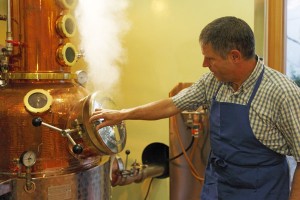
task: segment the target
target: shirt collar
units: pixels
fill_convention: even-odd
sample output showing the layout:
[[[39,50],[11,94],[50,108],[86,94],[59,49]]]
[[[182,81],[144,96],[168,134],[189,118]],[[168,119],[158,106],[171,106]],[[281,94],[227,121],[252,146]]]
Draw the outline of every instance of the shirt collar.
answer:
[[[240,87],[236,92],[233,93],[237,94],[243,92],[247,90],[253,86],[258,78],[263,69],[263,64],[264,66],[263,59],[257,56],[256,57],[257,62],[255,67],[251,74],[247,79]],[[231,83],[226,84],[234,91],[233,90]]]

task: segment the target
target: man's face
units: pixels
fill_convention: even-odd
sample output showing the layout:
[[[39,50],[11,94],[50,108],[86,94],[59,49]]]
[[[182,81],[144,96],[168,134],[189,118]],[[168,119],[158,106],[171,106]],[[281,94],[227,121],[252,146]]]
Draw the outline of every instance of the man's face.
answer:
[[[223,58],[214,51],[210,44],[206,44],[201,46],[202,53],[204,57],[203,63],[203,67],[208,67],[210,70],[219,81],[224,82],[232,82],[234,79],[234,70],[235,68],[232,64],[232,63],[228,57],[224,58],[226,59]]]

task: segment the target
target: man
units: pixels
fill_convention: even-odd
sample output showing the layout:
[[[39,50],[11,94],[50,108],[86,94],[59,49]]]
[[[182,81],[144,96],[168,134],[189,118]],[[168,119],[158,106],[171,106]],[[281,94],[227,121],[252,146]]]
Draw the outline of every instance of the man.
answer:
[[[292,155],[299,164],[300,160],[300,89],[291,81],[280,73],[264,65],[262,61],[255,54],[255,42],[252,30],[243,20],[233,17],[223,17],[213,21],[202,30],[199,40],[204,58],[203,67],[208,67],[211,72],[206,74],[190,87],[181,91],[176,96],[129,109],[117,110],[110,110],[100,109],[95,111],[90,118],[90,122],[101,118],[105,120],[96,128],[117,124],[124,120],[154,120],[169,117],[185,110],[195,109],[204,104],[209,105],[210,117],[211,152],[205,175],[205,182],[201,195],[201,200],[283,200],[300,198],[300,182],[299,167],[296,168],[291,193],[289,185],[289,170],[285,155]]]

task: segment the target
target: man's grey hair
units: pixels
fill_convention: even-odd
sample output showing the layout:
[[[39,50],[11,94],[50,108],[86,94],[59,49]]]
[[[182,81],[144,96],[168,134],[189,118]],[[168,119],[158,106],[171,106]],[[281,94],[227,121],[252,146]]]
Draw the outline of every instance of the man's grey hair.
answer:
[[[225,59],[229,52],[234,49],[240,51],[242,55],[245,59],[249,59],[255,57],[255,43],[254,34],[252,30],[248,24],[244,21],[240,19],[235,17],[228,16],[226,17],[222,17],[215,20],[208,24],[201,32],[199,39],[200,44],[203,45],[211,44],[213,50],[217,53],[223,58]]]

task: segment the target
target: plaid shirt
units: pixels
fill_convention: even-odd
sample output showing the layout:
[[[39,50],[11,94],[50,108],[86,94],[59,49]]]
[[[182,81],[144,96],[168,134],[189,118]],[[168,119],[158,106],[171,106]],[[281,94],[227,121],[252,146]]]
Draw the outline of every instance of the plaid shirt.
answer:
[[[269,148],[281,154],[294,156],[295,160],[300,162],[300,89],[297,85],[282,74],[264,65],[262,60],[258,59],[257,65],[249,77],[236,92],[235,92],[229,83],[223,83],[216,97],[216,101],[246,105],[252,93],[255,83],[264,67],[265,68],[262,82],[251,104],[249,114],[250,124],[253,130],[255,137],[263,144]],[[202,105],[206,104],[210,110],[212,97],[216,92],[219,86],[220,82],[216,80],[212,73],[207,73],[190,87],[183,90],[172,98],[175,105],[181,110],[195,110]]]

